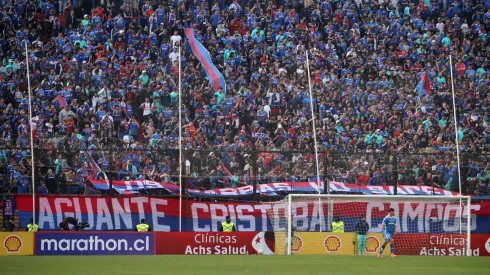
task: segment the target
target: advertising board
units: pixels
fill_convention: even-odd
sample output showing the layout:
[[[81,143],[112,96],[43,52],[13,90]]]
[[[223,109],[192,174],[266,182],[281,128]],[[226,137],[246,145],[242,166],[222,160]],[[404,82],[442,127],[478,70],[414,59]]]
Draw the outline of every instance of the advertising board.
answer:
[[[397,254],[404,255],[437,256],[463,256],[467,255],[467,242],[466,235],[460,234],[397,234],[395,238]],[[490,256],[490,234],[471,234],[471,256]]]
[[[201,254],[210,255],[214,254],[229,255],[256,254],[260,251],[265,255],[278,254],[284,254],[286,246],[284,232],[236,232],[232,233],[186,232],[150,232],[146,233],[126,232],[59,232],[0,232],[0,256],[19,255],[163,255],[192,255]],[[394,236],[396,251],[397,255],[441,256],[462,256],[467,254],[466,236],[461,234],[400,233]],[[353,255],[357,255],[356,233],[346,233],[296,232],[293,242],[292,249],[294,254]],[[490,256],[490,234],[471,234],[471,256]],[[377,233],[369,233],[366,241],[365,255],[376,255],[383,241],[381,234]],[[390,254],[387,246],[385,254]]]
[[[295,232],[292,248],[292,252],[295,254],[305,254],[312,255],[319,254],[342,255],[356,255],[358,252],[356,233],[341,233],[319,232]],[[376,255],[376,253],[382,244],[383,238],[380,233],[369,233],[366,238],[365,255]],[[285,232],[276,233],[276,250],[277,254],[284,254],[286,249],[286,241],[284,236]]]
[[[165,254],[188,255],[237,255],[258,254],[259,251],[266,255],[274,254],[274,233],[270,232],[235,232],[229,233],[217,232],[219,233],[173,232],[166,233],[158,232],[155,235],[155,254],[160,255]]]
[[[490,234],[472,234],[471,237],[471,243],[472,253],[475,254],[479,254],[476,256],[490,256]]]
[[[435,234],[413,233],[401,233],[395,235],[394,242],[397,255],[441,256],[467,256],[467,242],[466,235],[460,234]],[[292,253],[297,254],[351,255],[358,255],[356,233],[332,233],[310,232],[296,232],[292,246]],[[471,234],[471,256],[490,256],[490,234]],[[383,236],[379,233],[369,233],[366,240],[365,255],[376,255],[383,242]],[[276,246],[275,250],[277,254],[284,254],[286,249],[286,244],[284,232],[276,233]],[[389,255],[389,246],[385,250],[385,255]]]
[[[20,256],[33,255],[34,251],[34,234],[30,232],[0,232],[0,256],[13,256],[18,255]]]
[[[103,233],[87,232],[71,232],[67,233],[59,232],[39,232],[35,234],[35,254],[38,255],[154,255],[154,233],[108,232]]]

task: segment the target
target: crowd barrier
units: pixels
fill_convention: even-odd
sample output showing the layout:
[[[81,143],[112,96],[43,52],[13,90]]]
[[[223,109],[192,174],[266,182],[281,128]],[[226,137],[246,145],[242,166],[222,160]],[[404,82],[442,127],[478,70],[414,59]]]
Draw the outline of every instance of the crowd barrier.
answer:
[[[21,255],[168,255],[245,255],[256,254],[260,251],[263,255],[284,254],[285,244],[284,232],[279,233],[265,232],[204,233],[200,232],[149,232],[145,233],[131,232],[57,232],[52,231],[35,233],[23,232],[0,232],[1,247],[0,256]],[[462,235],[438,234],[397,234],[395,238],[396,247],[398,255],[447,256],[460,256],[466,254],[466,241]],[[294,254],[357,255],[356,238],[354,233],[340,233],[296,232],[292,249]],[[471,256],[490,256],[490,234],[471,234]],[[382,236],[378,233],[371,233],[367,236],[365,255],[376,255],[382,241]]]
[[[489,194],[488,178],[490,174],[485,173],[473,178],[462,177],[461,191],[457,181],[451,181],[451,191],[442,189],[448,182],[448,178],[443,176],[446,170],[440,164],[455,164],[457,159],[454,155],[441,153],[415,154],[405,152],[361,153],[340,153],[329,150],[318,153],[318,166],[322,181],[327,179],[330,184],[330,191],[343,194],[382,194],[453,195],[460,191],[464,194],[475,194],[484,195]],[[247,200],[264,196],[281,196],[285,193],[305,193],[323,191],[323,186],[307,180],[315,175],[310,171],[307,177],[298,173],[306,166],[315,165],[315,158],[303,151],[264,151],[250,150],[233,156],[235,168],[246,173],[232,176],[230,164],[223,154],[216,154],[211,150],[195,150],[187,149],[182,152],[189,165],[188,171],[192,171],[192,177],[185,172],[183,176],[182,193],[194,197],[241,197]],[[105,148],[101,149],[91,148],[90,155],[84,146],[66,144],[62,149],[44,148],[33,148],[36,160],[46,155],[61,156],[63,166],[74,172],[83,165],[77,156],[82,152],[91,170],[102,172],[106,175],[119,175],[111,181],[96,179],[95,175],[89,175],[92,188],[82,191],[97,194],[107,194],[111,189],[120,194],[169,194],[176,195],[180,193],[179,187],[174,180],[179,173],[176,167],[168,167],[166,176],[162,177],[158,172],[145,174],[145,181],[135,179],[123,169],[129,157],[133,157],[136,163],[139,155],[151,159],[154,164],[174,159],[180,154],[178,150],[160,146],[150,149]],[[462,174],[467,175],[469,170],[475,171],[485,167],[490,157],[486,154],[461,154],[460,159]],[[70,194],[78,194],[83,190],[75,185],[66,185],[65,181],[59,180],[59,188],[49,193]],[[375,180],[379,186],[367,186],[363,179],[364,171],[377,172]],[[98,166],[92,157],[94,154],[107,160],[104,165]],[[221,172],[209,177],[209,171],[215,170],[220,163]],[[277,176],[272,172],[277,167],[287,176]],[[246,183],[246,186],[233,188],[236,181]],[[76,177],[74,182],[83,183],[83,177]],[[36,177],[36,183],[45,179]],[[351,171],[346,175],[340,171]],[[0,148],[8,151],[12,148]],[[357,184],[363,182],[363,187]]]

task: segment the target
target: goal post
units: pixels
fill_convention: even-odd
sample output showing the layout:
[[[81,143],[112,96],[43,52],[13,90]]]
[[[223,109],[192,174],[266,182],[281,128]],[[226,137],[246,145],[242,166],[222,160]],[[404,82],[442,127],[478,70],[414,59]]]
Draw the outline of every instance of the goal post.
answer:
[[[377,255],[385,240],[381,232],[383,218],[387,216],[389,208],[393,208],[396,221],[396,233],[393,237],[394,253],[398,255],[457,256],[471,256],[472,252],[470,244],[471,230],[471,198],[467,196],[433,196],[377,195],[338,195],[316,194],[292,194],[287,196],[282,200],[270,203],[267,214],[272,224],[276,241],[276,254],[304,254]],[[388,256],[391,252],[390,245],[386,245],[384,254]],[[370,228],[363,234],[365,224]],[[332,228],[332,221],[339,222]],[[359,223],[362,216],[365,223]]]

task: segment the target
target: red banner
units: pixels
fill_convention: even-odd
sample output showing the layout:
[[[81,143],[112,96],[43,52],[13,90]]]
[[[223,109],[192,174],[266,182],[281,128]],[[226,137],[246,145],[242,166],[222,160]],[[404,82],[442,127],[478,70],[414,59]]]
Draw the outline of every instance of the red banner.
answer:
[[[478,252],[479,256],[490,256],[490,234],[472,234],[471,237],[471,246],[473,251]]]
[[[160,255],[170,254],[177,255],[237,255],[258,254],[260,250],[262,254],[269,255],[274,254],[274,232],[258,232],[210,233],[179,232],[165,233],[155,232],[155,254]]]
[[[272,224],[270,214],[273,213],[276,220],[284,217],[287,205],[282,203],[274,204],[247,202],[213,202],[186,200],[182,201],[182,212],[179,212],[179,200],[175,198],[146,196],[36,196],[35,208],[37,212],[39,228],[43,230],[59,230],[58,226],[64,216],[74,217],[90,225],[89,230],[132,230],[144,217],[154,231],[179,231],[179,227],[186,232],[218,232],[219,224],[229,215],[239,232],[283,231],[287,228],[281,223]],[[381,232],[381,223],[389,207],[394,207],[400,233],[439,232],[459,232],[456,214],[460,207],[453,204],[439,206],[429,201],[417,203],[392,202],[388,200],[384,203],[372,202],[352,202],[346,207],[333,207],[333,216],[339,216],[343,221],[347,230],[353,232],[360,215],[365,215],[373,233]],[[298,231],[316,231],[321,224],[325,232],[328,216],[320,213],[329,213],[328,204],[322,203],[322,212],[316,200],[301,202],[292,204],[292,213],[296,216],[295,225]],[[479,202],[471,205],[472,218],[470,227],[473,233],[490,234],[490,202]],[[25,228],[32,217],[33,205],[31,195],[18,195],[15,200],[18,207],[18,221],[21,228]]]
[[[401,255],[439,256],[467,256],[467,244],[466,235],[460,234],[435,234],[417,233],[409,234],[405,233],[395,235],[395,242],[396,254]],[[490,256],[490,234],[471,234],[471,256]]]

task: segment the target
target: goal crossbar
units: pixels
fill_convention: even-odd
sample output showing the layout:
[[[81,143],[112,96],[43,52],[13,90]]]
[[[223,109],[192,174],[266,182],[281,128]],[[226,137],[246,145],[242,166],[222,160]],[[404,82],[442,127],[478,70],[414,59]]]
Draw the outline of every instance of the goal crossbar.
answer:
[[[460,200],[471,200],[471,196],[439,196],[417,195],[356,195],[334,194],[289,194],[285,199],[289,197],[293,198],[298,197],[321,198],[341,199],[345,199],[351,201],[357,201],[361,202],[370,201],[384,201],[388,200],[393,201],[418,201],[427,200],[445,202],[449,200],[455,201]]]

